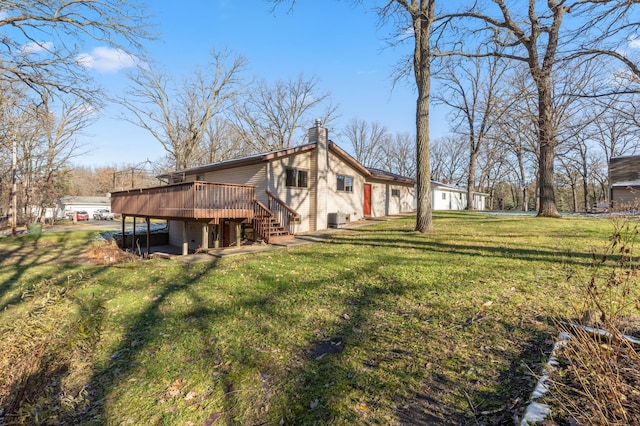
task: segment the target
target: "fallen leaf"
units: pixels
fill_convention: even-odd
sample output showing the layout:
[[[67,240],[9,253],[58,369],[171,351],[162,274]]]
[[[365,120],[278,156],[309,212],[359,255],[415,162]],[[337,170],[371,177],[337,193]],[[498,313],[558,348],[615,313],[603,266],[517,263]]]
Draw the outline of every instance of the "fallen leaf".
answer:
[[[319,402],[318,399],[316,399],[310,403],[310,408],[313,409],[317,407]]]

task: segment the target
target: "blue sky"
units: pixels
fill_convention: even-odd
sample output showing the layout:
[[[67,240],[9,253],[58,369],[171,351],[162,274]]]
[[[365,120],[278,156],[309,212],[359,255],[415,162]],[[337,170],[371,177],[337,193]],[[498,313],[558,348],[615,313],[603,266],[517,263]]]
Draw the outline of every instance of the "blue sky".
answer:
[[[286,4],[272,11],[272,6],[266,0],[181,0],[153,0],[149,13],[159,37],[146,43],[150,59],[159,64],[168,74],[179,76],[208,61],[211,49],[226,49],[249,60],[245,78],[263,78],[270,82],[280,79],[287,80],[302,75],[306,78],[318,77],[320,91],[330,93],[341,117],[334,124],[338,130],[355,117],[371,122],[377,121],[386,126],[390,132],[415,132],[415,92],[413,81],[407,80],[393,86],[392,71],[399,60],[411,53],[409,45],[389,48],[385,39],[390,31],[378,27],[378,19],[374,12],[349,1],[318,1],[298,0],[292,12]],[[87,130],[81,140],[85,154],[75,158],[73,163],[95,167],[136,163],[160,158],[164,153],[159,143],[149,133],[117,118],[120,108],[112,103],[101,112],[101,118]],[[86,58],[95,79],[113,95],[121,93],[127,83],[124,74],[126,67],[132,65],[130,58],[120,57],[96,45]],[[432,134],[435,138],[448,130],[436,109]],[[347,144],[335,134],[331,137],[338,143]]]

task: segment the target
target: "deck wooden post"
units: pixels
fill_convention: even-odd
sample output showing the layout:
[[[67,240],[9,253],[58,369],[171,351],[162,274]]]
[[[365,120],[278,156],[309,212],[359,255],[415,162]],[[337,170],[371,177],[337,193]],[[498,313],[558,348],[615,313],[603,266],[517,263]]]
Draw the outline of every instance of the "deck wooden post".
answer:
[[[202,248],[206,251],[209,247],[209,228],[208,224],[203,224],[202,231]]]
[[[219,219],[219,223],[218,228],[219,226],[218,241],[218,247],[224,247],[224,223],[225,219],[221,218],[223,219]]]
[[[131,248],[131,252],[135,254],[135,249],[136,231],[136,216],[133,216],[133,228],[132,235]]]
[[[213,243],[213,247],[217,249],[218,248],[220,247],[220,234],[221,232],[220,225],[213,225],[214,233],[213,231],[214,238]]]
[[[236,243],[236,244],[239,248],[241,245],[242,236],[241,234],[242,224],[239,222],[235,222]]]
[[[120,246],[121,249],[124,250],[126,246],[125,233],[125,221],[126,217],[123,213],[122,218],[122,238]]]
[[[182,254],[183,256],[188,255],[188,248],[187,227],[187,221],[183,221],[182,224]]]
[[[145,219],[147,227],[147,232],[146,251],[146,257],[149,258],[151,253],[150,252],[150,238],[151,240],[150,233],[150,219],[151,218],[147,217]]]

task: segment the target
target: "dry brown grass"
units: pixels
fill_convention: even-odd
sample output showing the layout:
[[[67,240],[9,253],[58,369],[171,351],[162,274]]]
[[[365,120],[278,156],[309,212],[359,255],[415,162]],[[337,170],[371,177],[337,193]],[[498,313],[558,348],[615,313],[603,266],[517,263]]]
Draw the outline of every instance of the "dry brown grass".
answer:
[[[87,257],[93,264],[102,265],[126,262],[133,262],[141,259],[132,253],[127,251],[124,251],[117,246],[115,240],[112,239],[105,241],[94,242],[87,252]]]
[[[628,425],[640,423],[640,355],[637,347],[625,335],[639,335],[640,297],[638,271],[638,259],[634,256],[635,246],[639,233],[639,225],[635,219],[621,218],[614,221],[614,231],[605,249],[598,255],[594,254],[592,271],[584,281],[583,288],[584,298],[577,309],[581,324],[559,321],[559,328],[572,336],[558,353],[559,367],[551,373],[550,392],[551,405],[555,411],[554,418],[564,424]]]

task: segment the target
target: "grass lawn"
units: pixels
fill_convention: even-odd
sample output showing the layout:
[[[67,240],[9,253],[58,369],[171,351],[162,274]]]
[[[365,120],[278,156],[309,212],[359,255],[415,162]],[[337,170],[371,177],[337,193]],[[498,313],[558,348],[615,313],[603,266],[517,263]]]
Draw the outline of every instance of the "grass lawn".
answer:
[[[552,319],[573,316],[582,296],[580,276],[588,274],[593,250],[604,246],[613,227],[608,219],[584,218],[547,219],[460,212],[434,213],[435,233],[424,235],[413,232],[415,218],[400,219],[336,233],[325,242],[190,265],[178,261],[156,260],[100,266],[85,261],[86,241],[96,233],[80,231],[1,239],[0,247],[0,423],[147,424],[334,424],[513,424],[514,416],[521,416],[557,332]]]

